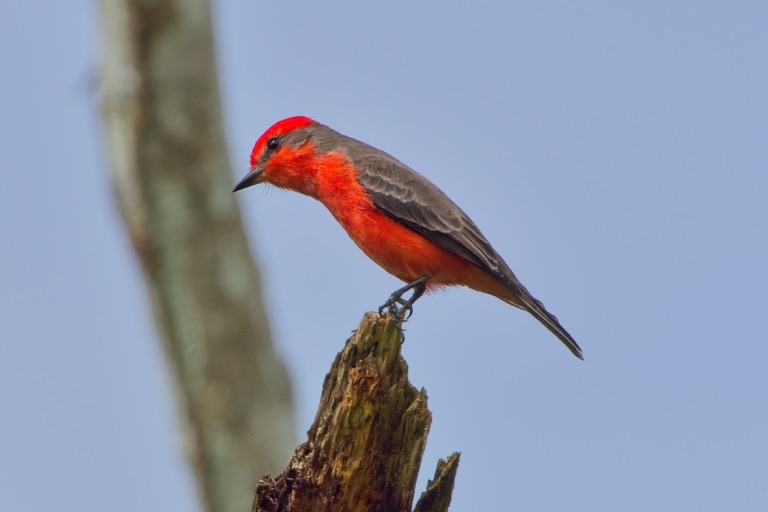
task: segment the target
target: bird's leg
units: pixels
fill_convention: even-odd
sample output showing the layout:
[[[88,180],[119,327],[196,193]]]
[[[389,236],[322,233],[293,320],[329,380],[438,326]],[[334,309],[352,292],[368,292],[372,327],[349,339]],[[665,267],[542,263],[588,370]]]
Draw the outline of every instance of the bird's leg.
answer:
[[[428,274],[421,277],[392,293],[388,299],[379,309],[379,314],[382,314],[385,309],[394,317],[402,321],[409,319],[413,312],[413,304],[422,296],[426,289],[426,284],[430,277]],[[403,298],[403,295],[413,289],[411,297],[407,300]]]

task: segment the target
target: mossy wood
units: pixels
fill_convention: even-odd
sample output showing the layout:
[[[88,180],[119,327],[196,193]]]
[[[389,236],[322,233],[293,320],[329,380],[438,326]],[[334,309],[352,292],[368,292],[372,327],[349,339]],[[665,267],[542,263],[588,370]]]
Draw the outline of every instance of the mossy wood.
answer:
[[[263,477],[257,487],[252,512],[369,512],[374,511],[411,512],[416,481],[431,422],[426,392],[417,390],[409,382],[407,365],[400,352],[402,332],[397,322],[387,315],[367,313],[356,331],[336,358],[325,380],[317,415],[308,433],[308,440],[297,448],[285,471],[276,478]],[[440,460],[435,476],[413,510],[420,512],[439,512],[448,510],[460,454],[454,453],[445,461]]]

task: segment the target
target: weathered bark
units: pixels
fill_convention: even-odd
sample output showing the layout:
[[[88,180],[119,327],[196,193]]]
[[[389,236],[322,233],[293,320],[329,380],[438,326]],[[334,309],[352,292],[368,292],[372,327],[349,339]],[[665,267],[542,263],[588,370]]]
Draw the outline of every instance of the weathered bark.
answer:
[[[367,313],[360,326],[337,357],[326,377],[316,418],[308,433],[308,440],[297,448],[285,471],[278,478],[264,477],[258,484],[252,512],[373,512],[405,512],[411,510],[418,473],[431,422],[425,390],[418,391],[408,382],[407,365],[400,352],[402,331],[390,317]],[[419,512],[447,512],[460,454],[454,453],[445,461],[440,461],[435,476],[422,496],[415,510]]]
[[[231,192],[233,181],[226,152],[217,83],[210,6],[208,0],[101,0],[103,43],[103,75],[101,79],[105,133],[114,186],[121,213],[142,267],[163,346],[172,370],[185,422],[186,444],[204,506],[208,511],[231,512],[247,510],[253,485],[261,474],[279,469],[295,444],[291,391],[285,368],[274,353],[262,300],[260,278],[247,244],[237,206]]]
[[[456,451],[445,460],[439,460],[435,474],[433,479],[428,482],[427,490],[423,492],[413,512],[447,512],[450,505],[460,454]]]

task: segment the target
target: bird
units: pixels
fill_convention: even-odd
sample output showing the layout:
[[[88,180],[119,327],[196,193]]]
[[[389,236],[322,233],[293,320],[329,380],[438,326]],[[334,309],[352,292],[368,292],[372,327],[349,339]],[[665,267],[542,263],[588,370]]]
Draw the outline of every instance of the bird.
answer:
[[[366,255],[386,271],[407,284],[392,293],[379,310],[380,315],[384,310],[403,321],[413,313],[413,305],[425,292],[452,286],[462,286],[494,296],[510,305],[528,312],[549,330],[578,358],[583,360],[582,349],[552,313],[527,290],[469,216],[432,182],[389,154],[338,132],[308,117],[296,116],[277,121],[257,139],[250,155],[250,170],[234,187],[233,193],[261,183],[304,194],[321,202]],[[410,291],[411,295],[407,300],[402,297]]]

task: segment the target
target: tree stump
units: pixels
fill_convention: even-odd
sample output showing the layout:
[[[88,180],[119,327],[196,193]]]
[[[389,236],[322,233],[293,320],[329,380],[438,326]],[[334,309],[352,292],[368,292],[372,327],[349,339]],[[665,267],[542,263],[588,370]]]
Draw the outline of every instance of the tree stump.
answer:
[[[407,365],[401,354],[402,332],[399,324],[389,316],[367,313],[356,331],[336,358],[325,380],[319,407],[314,421],[308,432],[308,440],[297,448],[285,471],[276,478],[264,477],[258,482],[252,512],[369,512],[373,511],[410,512],[420,465],[431,422],[431,414],[427,408],[426,390],[417,391],[409,382]],[[435,476],[413,510],[419,512],[440,512],[448,510],[460,454],[455,453],[439,462]]]

